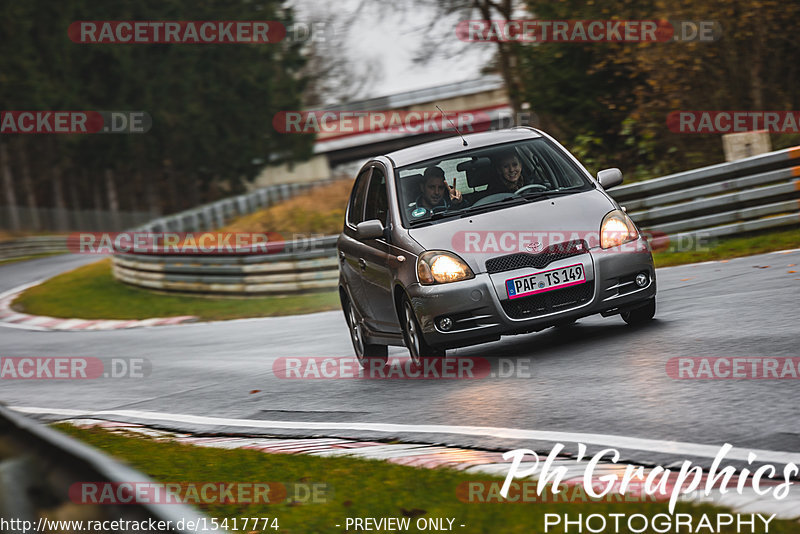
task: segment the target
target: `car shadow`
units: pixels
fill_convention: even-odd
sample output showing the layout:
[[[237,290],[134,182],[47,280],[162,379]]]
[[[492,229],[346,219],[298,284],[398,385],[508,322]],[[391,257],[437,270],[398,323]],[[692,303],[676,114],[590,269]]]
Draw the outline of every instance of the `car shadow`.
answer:
[[[597,344],[598,341],[609,340],[616,340],[620,342],[643,333],[655,333],[667,328],[670,321],[656,319],[640,325],[631,326],[620,321],[613,324],[607,322],[586,324],[581,322],[565,327],[552,327],[539,332],[505,336],[498,341],[448,351],[448,357],[486,357],[490,359],[499,358],[548,358],[554,355],[552,351],[573,350]]]

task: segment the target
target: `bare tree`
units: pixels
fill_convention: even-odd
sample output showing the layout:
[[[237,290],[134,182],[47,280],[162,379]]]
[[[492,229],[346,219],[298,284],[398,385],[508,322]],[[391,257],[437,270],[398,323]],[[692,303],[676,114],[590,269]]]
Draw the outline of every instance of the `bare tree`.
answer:
[[[387,8],[401,11],[423,7],[434,10],[434,17],[429,21],[415,61],[425,63],[437,58],[453,58],[458,56],[469,46],[477,45],[456,39],[456,28],[459,22],[478,18],[484,21],[508,21],[516,17],[525,16],[526,12],[524,4],[517,0],[442,0],[432,5],[422,0],[411,0],[411,4],[392,4]],[[518,43],[510,42],[500,39],[495,42],[495,59],[487,67],[496,67],[505,82],[511,106],[515,114],[522,112],[523,88],[522,77],[519,72]],[[476,46],[487,46],[487,44],[479,44]]]
[[[7,146],[5,142],[0,142],[0,172],[2,173],[5,197],[9,209],[11,230],[20,230],[20,222],[16,194],[14,186],[14,180],[12,176],[8,154]]]
[[[303,95],[303,100],[306,107],[322,107],[366,97],[370,89],[383,74],[382,66],[376,61],[355,63],[349,56],[347,47],[342,45],[347,40],[343,37],[350,33],[354,16],[361,8],[363,1],[351,12],[339,9],[325,13],[317,10],[309,14],[312,28],[323,31],[322,35],[312,35],[310,41],[306,46],[304,52],[308,60],[302,72],[307,81],[307,85]]]

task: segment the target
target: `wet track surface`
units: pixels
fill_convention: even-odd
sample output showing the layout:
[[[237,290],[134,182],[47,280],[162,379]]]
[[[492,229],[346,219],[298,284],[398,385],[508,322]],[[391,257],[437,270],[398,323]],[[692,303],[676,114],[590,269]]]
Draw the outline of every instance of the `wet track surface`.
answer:
[[[800,357],[800,276],[790,264],[800,264],[800,252],[747,257],[730,261],[660,269],[657,319],[644,327],[630,328],[619,317],[583,319],[573,327],[504,338],[497,342],[448,352],[448,356],[475,356],[489,359],[497,370],[500,361],[530,369],[530,378],[492,378],[460,380],[281,379],[273,371],[273,363],[280,357],[353,357],[342,312],[100,332],[36,332],[0,327],[1,356],[89,356],[101,358],[145,358],[153,368],[146,378],[79,380],[0,380],[0,400],[10,405],[86,411],[139,411],[254,420],[332,423],[330,429],[265,429],[236,425],[147,420],[150,424],[176,429],[301,436],[319,435],[379,439],[394,438],[505,450],[521,446],[547,452],[553,444],[550,440],[439,432],[413,432],[417,425],[494,427],[614,436],[721,446],[726,441],[740,448],[800,452],[800,380],[675,380],[665,372],[668,359],[678,357]],[[0,266],[0,291],[52,275],[93,259],[84,257],[59,256]],[[623,448],[623,458],[646,463],[668,463],[688,455],[679,448],[644,451],[632,444]],[[354,422],[410,425],[382,432],[347,427]],[[408,351],[390,348],[390,356],[405,359]],[[116,419],[137,420],[129,413]]]

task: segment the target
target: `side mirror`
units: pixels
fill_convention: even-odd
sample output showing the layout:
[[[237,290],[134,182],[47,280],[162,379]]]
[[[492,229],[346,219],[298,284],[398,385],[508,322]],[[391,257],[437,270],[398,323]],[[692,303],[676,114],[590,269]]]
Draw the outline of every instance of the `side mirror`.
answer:
[[[384,228],[381,222],[376,219],[364,221],[357,224],[356,229],[356,237],[363,240],[368,239],[374,239],[384,237]]]
[[[623,179],[621,172],[617,167],[598,171],[597,178],[602,187],[607,190],[622,183]]]

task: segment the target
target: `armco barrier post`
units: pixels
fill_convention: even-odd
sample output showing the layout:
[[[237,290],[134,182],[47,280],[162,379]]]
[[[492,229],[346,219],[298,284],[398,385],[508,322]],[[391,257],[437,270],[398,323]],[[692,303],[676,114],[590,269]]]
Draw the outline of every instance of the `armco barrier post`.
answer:
[[[141,484],[155,486],[156,482],[141,473],[98,450],[0,405],[0,432],[4,440],[6,454],[0,466],[0,517],[29,520],[36,526],[37,517],[52,520],[63,519],[65,506],[69,502],[69,488],[82,481],[97,481],[115,487],[125,484]],[[104,518],[112,518],[121,521],[135,521],[139,524],[169,522],[170,528],[162,532],[176,534],[197,534],[202,531],[221,532],[207,516],[186,504],[155,504],[132,501],[120,506],[109,506],[108,515],[100,514]],[[189,530],[188,524],[204,524],[203,530]],[[87,515],[75,516],[97,518],[98,510]],[[16,532],[13,528],[6,532]]]
[[[213,210],[211,206],[205,206],[201,211],[201,215],[203,222],[203,229],[211,229],[214,225],[214,221]]]
[[[220,202],[215,202],[213,205],[214,216],[216,223],[216,227],[220,227],[224,226],[224,215],[222,206]]]

